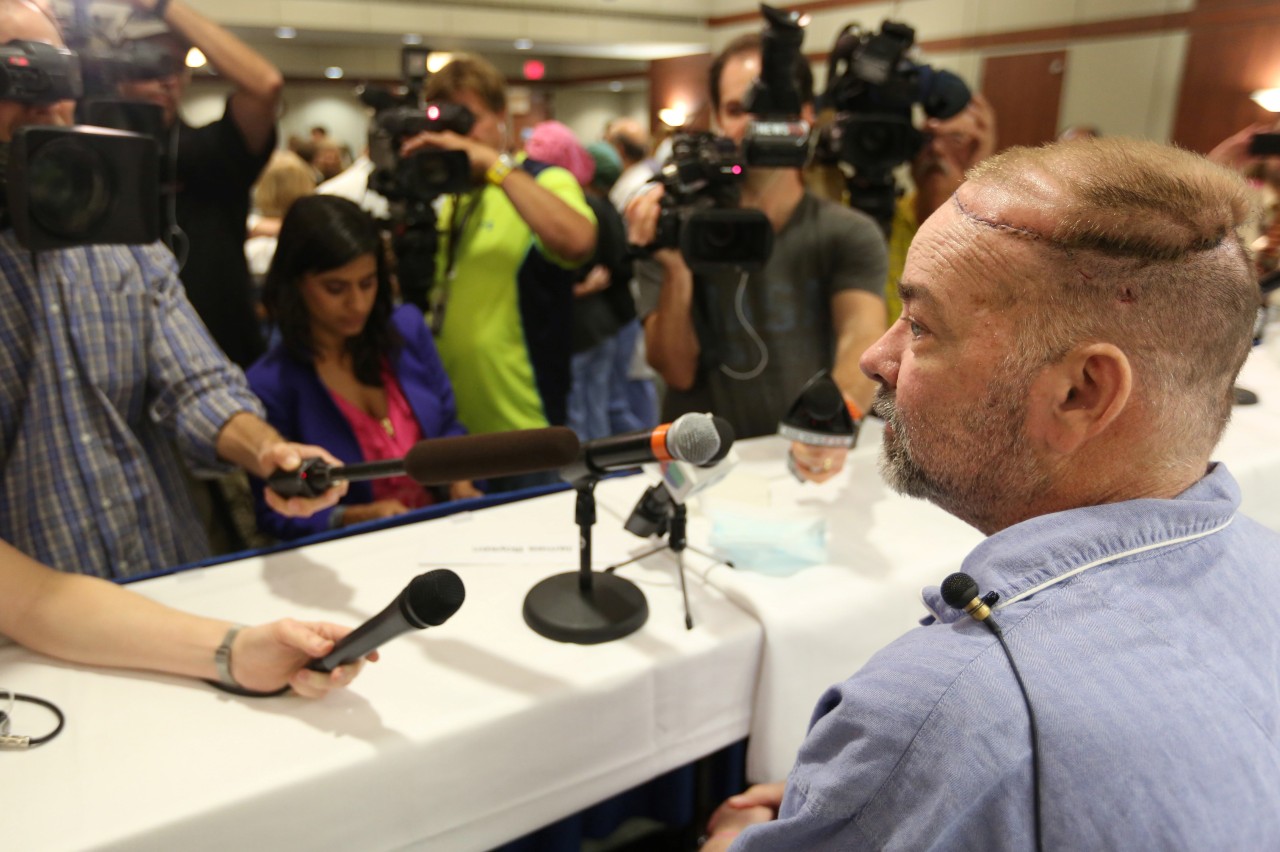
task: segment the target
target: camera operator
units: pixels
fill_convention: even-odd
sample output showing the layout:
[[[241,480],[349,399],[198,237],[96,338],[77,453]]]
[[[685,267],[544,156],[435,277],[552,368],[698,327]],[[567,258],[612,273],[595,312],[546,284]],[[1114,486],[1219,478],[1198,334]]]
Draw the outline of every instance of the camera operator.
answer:
[[[265,351],[254,314],[251,281],[243,251],[251,188],[266,164],[276,141],[276,120],[284,78],[274,66],[234,35],[192,9],[182,0],[128,0],[134,8],[153,20],[132,23],[126,30],[170,51],[176,73],[160,79],[121,82],[120,96],[161,106],[171,152],[176,144],[176,222],[185,235],[185,245],[175,245],[175,252],[183,259],[181,277],[192,304],[223,351],[241,368],[249,366]],[[191,46],[201,50],[217,73],[234,87],[221,119],[197,129],[183,122],[177,111],[191,77],[184,60]]]
[[[0,382],[0,537],[42,562],[69,570],[117,579],[146,573],[209,556],[209,547],[183,479],[183,462],[207,472],[237,466],[264,477],[279,468],[294,469],[304,454],[337,460],[319,448],[287,443],[261,418],[262,406],[249,391],[243,375],[212,342],[178,283],[172,254],[162,245],[93,245],[34,252],[22,247],[12,226],[0,232],[0,349],[5,353]],[[70,125],[74,104],[54,86],[45,86],[38,95],[0,100],[0,147],[6,160],[11,141],[28,125]],[[0,0],[0,45],[19,40],[64,46],[57,24],[32,0]],[[274,510],[305,516],[335,503],[344,487],[312,500],[271,498]],[[30,74],[42,74],[38,54],[22,66]]]
[[[875,387],[857,369],[860,354],[884,332],[885,322],[883,294],[886,266],[885,242],[874,222],[864,214],[818,198],[806,191],[800,168],[746,168],[740,206],[763,211],[776,235],[772,252],[762,271],[750,274],[728,269],[694,275],[676,249],[659,249],[636,267],[649,361],[667,383],[663,420],[691,411],[713,411],[729,420],[739,438],[771,434],[803,385],[819,369],[830,367],[844,394],[866,411]],[[762,37],[751,33],[732,42],[713,61],[710,72],[711,100],[718,128],[737,144],[744,138],[751,119],[743,104],[762,67]],[[638,197],[628,209],[631,243],[648,246],[654,240],[663,191],[660,187]],[[846,451],[792,444],[800,475],[818,483],[840,471]],[[806,121],[812,122],[813,83],[808,63],[798,55],[793,74]]]
[[[576,180],[568,171],[527,160],[520,164],[508,153],[505,81],[496,68],[480,57],[462,54],[428,79],[424,94],[427,101],[463,105],[476,119],[466,136],[452,131],[418,133],[404,144],[402,157],[427,148],[466,152],[474,189],[464,194],[447,197],[439,218],[438,280],[432,302],[439,354],[454,385],[459,418],[472,434],[565,424],[572,336],[572,271],[592,256],[596,241],[596,222]],[[556,478],[551,474],[497,483],[499,490]]]

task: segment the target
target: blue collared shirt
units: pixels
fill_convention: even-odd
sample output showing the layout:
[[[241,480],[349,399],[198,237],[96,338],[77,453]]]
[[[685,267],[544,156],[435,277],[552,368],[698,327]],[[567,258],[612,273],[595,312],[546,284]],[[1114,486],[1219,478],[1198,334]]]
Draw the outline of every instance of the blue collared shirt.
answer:
[[[1220,464],[1175,500],[1144,499],[1040,516],[990,536],[964,562],[981,589],[1002,596],[996,614],[1028,689],[1037,714],[1044,840],[1046,849],[1280,849],[1280,536],[1237,514],[1241,494],[1229,472]],[[936,588],[924,595],[935,616],[879,652],[860,672],[822,696],[788,784],[779,819],[740,834],[734,850],[1034,849],[1030,741],[1026,710],[1005,656],[987,628],[943,603]]]
[[[192,309],[177,278],[173,256],[162,246],[98,246],[30,254],[8,229],[0,233],[0,523],[0,536],[39,560],[63,570],[118,579],[205,557],[209,547],[184,481],[181,456],[196,470],[218,471],[226,467],[216,460],[215,443],[221,427],[238,411],[263,412],[241,373],[216,347]]]

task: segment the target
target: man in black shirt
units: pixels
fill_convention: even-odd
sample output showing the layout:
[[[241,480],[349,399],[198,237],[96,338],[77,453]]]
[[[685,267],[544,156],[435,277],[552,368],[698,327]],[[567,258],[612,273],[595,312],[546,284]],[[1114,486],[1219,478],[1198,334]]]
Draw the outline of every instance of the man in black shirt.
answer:
[[[167,78],[121,83],[121,96],[160,105],[169,134],[170,156],[176,148],[176,221],[182,232],[174,246],[182,266],[181,277],[189,298],[219,346],[241,367],[248,367],[264,350],[254,313],[250,278],[244,252],[250,189],[267,161],[276,142],[276,120],[283,78],[274,66],[231,33],[198,13],[181,0],[129,0],[134,7],[168,28],[148,37],[172,52],[178,71]],[[199,48],[222,79],[235,86],[221,118],[203,127],[193,128],[178,117],[178,107],[190,78],[184,60],[190,47]]]

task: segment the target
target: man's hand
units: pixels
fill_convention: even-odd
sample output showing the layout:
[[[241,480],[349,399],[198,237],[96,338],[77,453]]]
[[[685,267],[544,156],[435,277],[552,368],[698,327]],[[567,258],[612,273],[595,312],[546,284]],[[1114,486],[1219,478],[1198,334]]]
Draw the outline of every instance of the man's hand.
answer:
[[[796,441],[791,444],[790,453],[793,471],[803,480],[820,484],[837,476],[843,469],[848,452],[846,448],[819,447]]]
[[[628,203],[624,213],[628,232],[628,242],[633,246],[646,247],[652,244],[657,237],[657,230],[665,188],[660,184],[652,184],[636,194]],[[652,251],[652,256],[668,274],[687,272],[687,267],[679,250],[672,248],[663,248]]]
[[[259,469],[267,475],[276,470],[292,471],[298,467],[304,457],[319,456],[331,465],[339,466],[343,463],[322,447],[280,441],[275,441],[264,446],[258,457]],[[306,517],[334,505],[347,493],[348,485],[347,481],[339,481],[323,494],[314,498],[294,497],[285,499],[269,488],[264,489],[264,498],[270,508],[279,513],[291,517]]]
[[[583,280],[573,285],[573,294],[575,298],[580,298],[606,290],[611,285],[611,277],[607,267],[597,264],[590,269]]]
[[[708,821],[706,832],[708,836],[707,842],[702,848],[708,852],[718,852],[728,847],[734,837],[748,826],[776,819],[783,798],[784,782],[755,785],[742,793],[729,798],[717,808]]]
[[[452,131],[434,132],[424,131],[405,141],[401,148],[400,154],[403,158],[426,148],[439,150],[462,151],[467,154],[473,178],[480,182],[488,170],[499,158],[500,152],[468,136],[463,136]]]
[[[1240,171],[1258,160],[1258,157],[1249,153],[1250,141],[1255,134],[1260,133],[1274,132],[1276,128],[1273,122],[1260,122],[1251,125],[1226,138],[1206,154],[1207,159],[1225,167]]]
[[[357,676],[365,660],[342,666],[328,673],[312,671],[305,668],[308,663],[331,652],[337,641],[351,632],[349,628],[325,622],[300,622],[289,618],[243,629],[236,635],[231,652],[231,673],[234,680],[246,689],[269,693],[287,685],[300,695],[312,698],[322,697],[332,688],[345,687]],[[375,650],[364,659],[376,662],[378,655]]]

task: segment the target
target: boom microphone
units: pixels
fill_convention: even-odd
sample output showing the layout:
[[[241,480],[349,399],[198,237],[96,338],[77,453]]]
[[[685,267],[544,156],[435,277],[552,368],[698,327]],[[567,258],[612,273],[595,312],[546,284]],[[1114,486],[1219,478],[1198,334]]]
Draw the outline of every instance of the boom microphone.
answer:
[[[387,641],[409,630],[441,625],[459,609],[465,598],[465,589],[458,575],[448,569],[438,569],[417,576],[385,609],[339,641],[330,653],[311,662],[307,668],[317,671],[329,672],[342,665],[358,660]]]
[[[710,414],[690,413],[681,416],[671,423],[659,425],[653,429],[625,433],[590,441],[582,445],[576,461],[561,468],[561,476],[565,481],[573,482],[648,463],[678,460],[700,465],[709,463],[721,449],[721,438],[714,419]]]
[[[296,470],[274,472],[267,479],[268,486],[283,497],[317,497],[339,480],[360,481],[406,474],[419,484],[426,486],[446,484],[450,482],[516,475],[557,469],[573,461],[579,453],[580,445],[575,432],[565,427],[542,428],[430,439],[416,443],[402,459],[398,459],[334,466],[317,457],[306,458]]]

